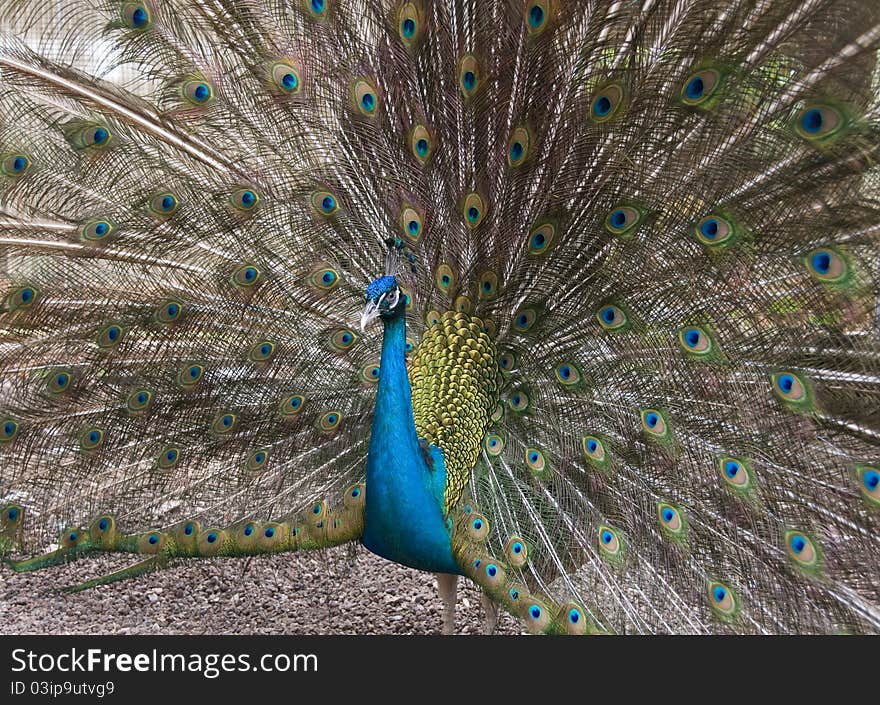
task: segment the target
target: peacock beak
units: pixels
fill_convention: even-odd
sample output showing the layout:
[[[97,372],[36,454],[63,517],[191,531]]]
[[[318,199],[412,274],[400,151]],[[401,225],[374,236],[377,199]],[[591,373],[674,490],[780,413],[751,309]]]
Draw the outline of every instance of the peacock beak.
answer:
[[[373,301],[368,301],[362,313],[360,323],[361,331],[365,332],[368,326],[378,317],[380,312],[378,304]]]

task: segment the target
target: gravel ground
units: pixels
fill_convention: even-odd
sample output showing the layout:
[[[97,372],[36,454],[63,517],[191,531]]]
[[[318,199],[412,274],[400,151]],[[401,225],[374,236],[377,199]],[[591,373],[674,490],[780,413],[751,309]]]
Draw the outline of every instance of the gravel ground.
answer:
[[[244,559],[206,559],[183,561],[166,570],[74,594],[63,593],[59,589],[134,563],[131,556],[102,555],[38,572],[17,574],[0,565],[0,634],[440,634],[441,608],[433,576],[386,561],[359,547],[345,546],[325,551]],[[469,580],[459,580],[456,634],[481,634],[482,615],[479,592]],[[510,615],[501,612],[495,634],[520,634],[522,629]]]

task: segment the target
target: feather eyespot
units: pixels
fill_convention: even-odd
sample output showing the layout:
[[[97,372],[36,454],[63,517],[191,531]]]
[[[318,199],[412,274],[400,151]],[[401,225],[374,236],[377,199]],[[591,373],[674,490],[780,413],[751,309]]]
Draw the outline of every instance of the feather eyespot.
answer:
[[[555,223],[550,222],[546,222],[540,224],[530,231],[527,242],[529,254],[535,256],[544,254],[551,249],[555,241],[557,231]]]
[[[488,536],[490,528],[488,520],[481,514],[472,513],[467,518],[465,524],[468,535],[471,540],[481,542],[485,540]]]
[[[376,115],[378,109],[379,103],[378,93],[372,84],[365,79],[360,79],[354,83],[352,90],[352,96],[355,107],[361,114],[367,117],[372,117]]]
[[[678,338],[681,346],[686,352],[695,356],[704,357],[713,351],[713,342],[711,336],[705,328],[698,326],[687,326],[679,330]]]
[[[420,13],[416,5],[412,3],[405,3],[399,9],[397,15],[397,27],[399,36],[406,47],[413,48],[418,42],[423,30]]]
[[[0,162],[0,170],[5,176],[17,178],[23,176],[29,169],[31,165],[31,161],[27,155],[21,154],[9,154],[3,156]]]
[[[205,369],[201,364],[188,364],[181,369],[177,376],[177,381],[178,385],[184,388],[192,387],[202,379]]]
[[[860,488],[864,496],[874,505],[880,505],[880,469],[875,465],[858,465],[856,471]]]
[[[809,141],[820,143],[830,139],[840,132],[846,124],[846,119],[841,110],[826,104],[809,104],[797,113],[794,120],[795,131],[803,138]]]
[[[73,375],[68,369],[59,369],[49,373],[47,384],[47,390],[53,394],[61,394],[65,392],[70,388],[73,381]]]
[[[535,325],[537,318],[537,314],[535,310],[531,308],[523,308],[516,312],[513,321],[513,326],[516,332],[525,333],[531,330]]]
[[[491,456],[497,456],[502,453],[505,445],[503,437],[496,433],[491,433],[486,436],[484,446],[487,453]]]
[[[363,366],[360,372],[360,376],[363,381],[369,384],[375,384],[379,381],[381,369],[380,365],[376,362],[370,362]]]
[[[596,314],[596,318],[602,328],[608,331],[620,331],[627,323],[627,317],[624,311],[620,308],[612,304],[608,304],[599,308]]]
[[[89,427],[80,434],[80,449],[87,452],[97,450],[103,444],[105,437],[105,432],[103,429],[96,427]]]
[[[791,371],[783,371],[771,375],[771,380],[775,394],[783,401],[798,406],[805,406],[810,402],[811,396],[811,389],[807,379]]]
[[[601,439],[595,436],[587,435],[582,438],[582,445],[584,452],[588,459],[592,461],[601,462],[605,460],[606,456],[605,446]]]
[[[655,437],[661,437],[665,436],[668,430],[667,423],[662,412],[657,409],[649,408],[642,410],[640,416],[643,429],[649,434]]]
[[[88,125],[75,131],[72,135],[72,142],[75,147],[79,149],[94,149],[98,150],[106,148],[110,143],[113,137],[111,132],[107,127],[100,125]]]
[[[252,362],[265,362],[271,360],[276,351],[276,346],[274,342],[264,340],[257,343],[250,349],[248,356]]]
[[[710,102],[721,84],[722,75],[717,69],[703,69],[689,75],[682,85],[680,96],[681,102],[690,107],[701,107],[705,109],[710,106]]]
[[[471,192],[465,197],[462,211],[467,227],[474,230],[483,220],[485,216],[485,203],[482,197],[476,192]]]
[[[183,305],[180,301],[174,300],[169,300],[161,304],[155,311],[154,318],[156,322],[164,325],[172,323],[179,319],[183,311]]]
[[[598,546],[601,552],[607,557],[616,557],[620,555],[623,548],[623,544],[617,531],[606,525],[600,525],[598,531]]]
[[[712,214],[703,218],[696,224],[694,232],[699,242],[704,245],[710,247],[719,247],[727,243],[735,233],[735,228],[732,222],[725,218],[717,214]]]
[[[505,546],[505,555],[512,566],[518,568],[524,566],[528,559],[528,552],[525,541],[518,536],[511,536],[508,540]]]
[[[821,282],[828,284],[839,284],[847,278],[849,271],[847,260],[835,248],[825,247],[813,250],[806,255],[805,261],[810,275]]]
[[[246,464],[247,469],[251,472],[261,472],[265,467],[269,458],[269,451],[265,449],[258,449],[249,454]]]
[[[481,300],[491,300],[496,298],[498,294],[498,278],[497,274],[491,271],[487,271],[482,274],[478,282],[478,295]]]
[[[206,81],[202,80],[192,80],[184,82],[181,88],[181,94],[184,100],[194,106],[201,106],[210,102],[214,97],[214,90],[212,85]]]
[[[302,395],[297,394],[286,397],[281,403],[279,408],[282,415],[287,416],[293,416],[301,412],[304,405],[305,400]]]
[[[475,94],[480,86],[480,77],[481,75],[479,62],[474,54],[465,54],[459,62],[458,73],[458,77],[459,89],[465,98],[470,98]]]
[[[332,333],[330,341],[332,347],[337,350],[342,352],[347,351],[357,342],[358,337],[355,332],[347,328],[343,328],[337,330]]]
[[[230,204],[237,210],[243,212],[250,212],[259,204],[260,200],[259,194],[255,191],[249,188],[241,188],[232,192],[230,196]]]
[[[234,285],[244,288],[249,288],[255,286],[261,281],[262,275],[260,268],[253,264],[245,264],[238,267],[232,274],[232,281]]]
[[[537,1],[531,0],[527,0],[524,7],[524,19],[527,30],[531,35],[537,35],[543,32],[547,28],[552,12],[551,0],[543,0]]]
[[[221,435],[228,435],[235,431],[238,423],[238,418],[236,414],[229,412],[222,412],[213,419],[211,426],[211,430],[214,434]]]
[[[433,152],[433,139],[426,126],[422,125],[416,125],[411,131],[409,140],[411,152],[421,164],[426,164],[429,160]]]
[[[441,291],[448,294],[455,284],[455,277],[453,271],[449,265],[444,263],[439,265],[435,273],[435,283]]]
[[[146,5],[139,3],[125,3],[121,9],[121,16],[123,21],[130,29],[141,30],[147,29],[152,24],[152,17],[149,9]]]
[[[670,504],[661,502],[657,506],[657,513],[660,523],[662,529],[673,535],[678,535],[682,534],[685,528],[684,518],[679,510]]]
[[[180,203],[176,195],[170,192],[162,192],[153,196],[150,200],[149,209],[152,214],[159,217],[166,217],[172,215],[178,210]]]
[[[619,84],[615,83],[611,83],[598,90],[594,95],[590,104],[590,118],[595,122],[600,124],[611,120],[619,111],[622,105],[625,94],[623,87]]]
[[[317,19],[324,19],[329,9],[327,0],[303,0],[303,4],[305,8],[311,15]]]
[[[16,437],[19,431],[20,425],[18,421],[7,416],[0,421],[0,443],[11,443]]]
[[[329,292],[337,288],[340,284],[341,280],[338,270],[331,266],[319,266],[309,275],[308,280],[309,284],[320,293],[323,292]]]
[[[749,489],[751,482],[750,469],[748,463],[744,460],[728,456],[722,456],[719,461],[719,471],[722,479],[730,488],[740,492]]]
[[[161,470],[167,470],[173,468],[178,463],[180,456],[180,452],[178,448],[170,446],[163,449],[158,456],[157,461],[157,467]]]
[[[145,388],[135,390],[126,398],[126,406],[131,415],[140,414],[148,410],[152,403],[154,398],[153,392]]]
[[[526,464],[531,472],[538,477],[542,477],[547,469],[547,464],[543,452],[537,448],[530,447],[525,449],[525,458]]]
[[[402,231],[405,238],[411,242],[417,243],[422,235],[423,223],[423,216],[411,206],[406,206],[401,210],[400,222]]]
[[[106,349],[114,347],[123,340],[125,333],[125,329],[117,323],[110,323],[102,328],[98,333],[95,340],[98,346]]]
[[[784,536],[784,541],[787,552],[790,557],[798,567],[807,571],[817,570],[820,565],[822,555],[819,546],[806,533],[795,530],[788,530]]]
[[[341,420],[341,415],[339,411],[332,410],[325,413],[319,418],[318,425],[320,430],[326,433],[331,433],[335,432],[339,425]]]
[[[579,383],[582,378],[579,368],[571,362],[564,362],[556,366],[554,370],[555,375],[558,382],[567,387],[573,386]]]
[[[707,586],[707,593],[710,605],[714,611],[722,617],[730,617],[734,616],[738,608],[738,602],[735,594],[726,584],[716,581],[710,581]]]
[[[524,127],[518,127],[513,132],[508,142],[507,158],[509,167],[517,167],[523,164],[528,158],[530,149],[531,137],[529,130]]]
[[[302,89],[302,84],[301,73],[298,67],[285,61],[275,63],[271,68],[270,73],[270,82],[275,92],[282,95],[294,95],[300,93]]]
[[[113,224],[105,220],[94,220],[83,224],[79,229],[80,240],[88,242],[96,242],[105,241],[109,239],[114,230]]]
[[[642,222],[643,214],[637,208],[623,205],[613,209],[606,217],[604,223],[605,228],[611,233],[619,237],[625,238],[631,236]]]
[[[29,309],[36,303],[39,297],[39,289],[28,285],[15,288],[6,296],[6,303],[7,309],[11,312],[21,309]]]
[[[515,390],[508,399],[508,405],[510,409],[516,412],[521,413],[527,410],[530,402],[528,394],[523,390]]]
[[[339,208],[339,203],[335,195],[325,190],[313,192],[310,199],[313,207],[320,215],[327,216],[333,215]]]

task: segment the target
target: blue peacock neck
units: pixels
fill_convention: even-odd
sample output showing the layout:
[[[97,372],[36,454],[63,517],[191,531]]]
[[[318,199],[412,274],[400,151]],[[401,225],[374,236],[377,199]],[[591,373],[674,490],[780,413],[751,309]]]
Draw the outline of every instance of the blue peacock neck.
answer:
[[[445,485],[445,468],[441,462],[435,462],[433,468],[428,468],[416,432],[413,413],[411,389],[406,367],[405,315],[401,314],[383,320],[384,330],[379,381],[374,412],[366,474],[366,510],[363,544],[371,551],[386,558],[411,567],[435,572],[458,573],[459,569],[452,555],[449,528],[444,513],[441,494],[438,500],[437,487]]]

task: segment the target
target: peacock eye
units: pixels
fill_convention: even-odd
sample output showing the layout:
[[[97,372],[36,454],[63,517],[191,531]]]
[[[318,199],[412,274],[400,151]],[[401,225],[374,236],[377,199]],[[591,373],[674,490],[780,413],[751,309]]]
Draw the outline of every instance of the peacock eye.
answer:
[[[398,305],[400,298],[400,289],[396,287],[386,295],[385,300],[388,310],[394,309]]]
[[[657,506],[657,513],[662,528],[672,534],[680,534],[683,530],[684,526],[684,522],[681,514],[677,508],[667,503],[659,503]]]

